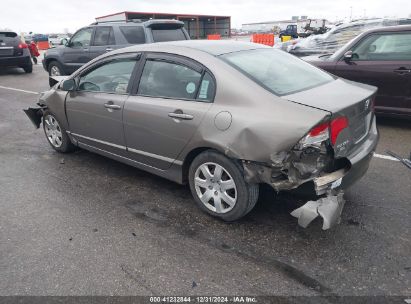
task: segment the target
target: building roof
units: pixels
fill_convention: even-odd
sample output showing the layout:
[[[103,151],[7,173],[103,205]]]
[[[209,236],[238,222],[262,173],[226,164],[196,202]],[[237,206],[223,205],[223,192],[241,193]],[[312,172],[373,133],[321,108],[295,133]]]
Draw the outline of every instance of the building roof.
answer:
[[[192,14],[171,13],[151,12],[140,12],[126,11],[122,11],[124,12],[120,12],[107,15],[94,18],[97,19],[104,18],[114,16],[123,14],[127,15],[131,14],[150,15],[160,15],[171,16],[190,17],[214,17],[227,18],[231,18],[231,16],[212,15]]]

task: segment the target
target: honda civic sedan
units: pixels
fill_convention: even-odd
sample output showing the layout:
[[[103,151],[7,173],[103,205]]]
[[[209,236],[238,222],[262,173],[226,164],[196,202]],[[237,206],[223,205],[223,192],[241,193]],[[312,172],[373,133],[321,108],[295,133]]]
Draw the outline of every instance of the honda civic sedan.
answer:
[[[337,220],[343,206],[339,199],[341,191],[364,175],[378,140],[373,107],[376,88],[336,78],[287,53],[258,44],[224,41],[180,41],[134,46],[114,51],[93,60],[69,76],[54,77],[55,86],[40,96],[38,106],[24,110],[38,128],[42,123],[46,138],[53,149],[65,153],[79,147],[125,163],[182,184],[188,183],[195,201],[203,211],[227,221],[237,220],[252,210],[259,196],[259,184],[266,183],[278,191],[287,191],[307,184],[321,199],[314,209],[331,227]],[[307,210],[300,210],[294,216],[307,218]]]

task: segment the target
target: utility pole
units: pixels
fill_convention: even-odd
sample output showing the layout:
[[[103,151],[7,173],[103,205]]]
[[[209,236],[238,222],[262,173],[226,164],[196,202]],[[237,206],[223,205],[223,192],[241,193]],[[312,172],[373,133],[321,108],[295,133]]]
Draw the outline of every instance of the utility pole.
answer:
[[[350,6],[350,23],[352,20],[352,6]]]

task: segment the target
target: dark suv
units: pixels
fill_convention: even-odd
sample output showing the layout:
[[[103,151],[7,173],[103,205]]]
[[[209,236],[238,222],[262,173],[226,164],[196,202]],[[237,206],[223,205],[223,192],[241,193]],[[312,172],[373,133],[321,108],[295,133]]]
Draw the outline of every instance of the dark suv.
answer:
[[[31,59],[30,52],[26,43],[22,42],[21,37],[14,32],[6,31],[0,31],[0,67],[19,67],[23,68],[26,73],[32,73],[32,63]]]
[[[133,20],[126,22],[114,22],[94,23],[77,31],[64,46],[49,49],[44,55],[43,66],[50,76],[68,75],[72,73],[84,64],[98,56],[110,51],[136,44],[140,44],[166,41],[189,40],[189,36],[184,27],[184,23],[177,20],[151,20],[143,22],[138,20]]]

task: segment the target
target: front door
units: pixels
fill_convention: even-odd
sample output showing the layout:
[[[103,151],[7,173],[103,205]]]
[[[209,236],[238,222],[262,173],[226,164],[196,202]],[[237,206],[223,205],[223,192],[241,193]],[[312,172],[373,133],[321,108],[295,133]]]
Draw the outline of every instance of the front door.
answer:
[[[77,90],[69,93],[66,102],[67,115],[69,123],[70,132],[80,143],[120,155],[125,155],[126,145],[124,136],[122,119],[124,103],[128,95],[128,86],[130,78],[137,61],[137,56],[131,54],[132,58],[116,57],[97,65],[78,77],[77,82],[78,83]]]
[[[188,60],[175,56],[149,55],[145,62],[138,88],[127,100],[125,104],[123,119],[129,158],[147,165],[164,170],[168,169],[195,133],[205,114],[211,106],[214,96],[215,85],[211,75],[202,67]]]
[[[372,34],[363,38],[353,49],[352,59],[348,61],[341,60],[336,64],[335,74],[341,77],[360,82],[372,85],[377,86],[378,90],[376,102],[376,110],[382,112],[401,111],[405,108],[411,109],[411,33],[388,33]]]
[[[76,32],[70,40],[68,44],[64,49],[63,56],[63,62],[68,73],[72,73],[80,67],[91,60],[89,50],[92,34],[93,32],[93,28],[84,28]]]

